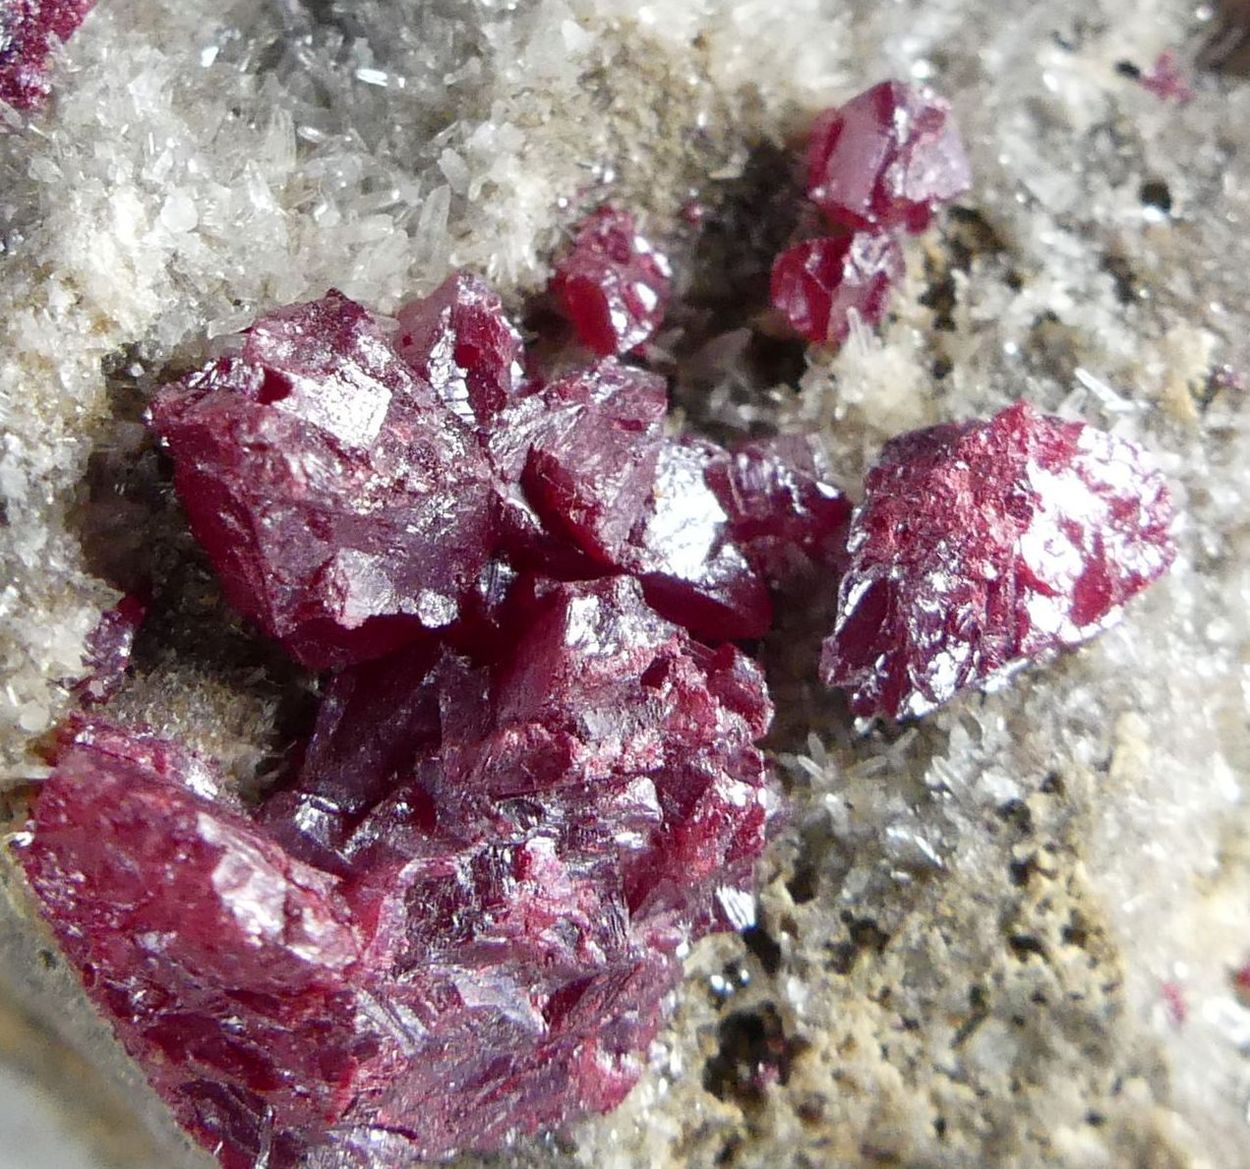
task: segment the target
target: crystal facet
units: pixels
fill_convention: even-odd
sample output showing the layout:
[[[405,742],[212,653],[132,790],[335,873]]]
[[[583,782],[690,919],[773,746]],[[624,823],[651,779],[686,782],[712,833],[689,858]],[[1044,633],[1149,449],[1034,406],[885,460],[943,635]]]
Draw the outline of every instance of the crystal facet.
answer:
[[[130,593],[104,614],[86,640],[83,665],[88,669],[86,675],[72,685],[72,692],[85,707],[100,704],[111,699],[123,683],[130,661],[135,639],[146,615],[147,604],[142,597]]]
[[[512,1135],[617,1104],[641,1072],[641,1054],[662,1023],[684,946],[707,931],[749,925],[751,874],[777,804],[764,758],[752,743],[766,732],[772,714],[760,671],[733,647],[708,648],[652,612],[635,581],[622,577],[585,584],[527,583],[513,637],[478,665],[447,649],[419,644],[332,678],[299,777],[250,817],[220,789],[212,769],[186,750],[145,733],[82,721],[66,738],[38,798],[21,861],[44,913],[99,1006],[187,1129],[229,1168],[313,1164],[331,1140],[335,1162],[387,1169],[465,1149],[495,1149]]]
[[[0,100],[20,110],[34,109],[47,99],[50,90],[46,75],[47,60],[56,43],[68,40],[94,6],[96,0],[19,0],[0,4]]]
[[[819,118],[811,134],[808,156],[807,195],[834,224],[854,230],[876,228],[920,231],[927,227],[936,208],[966,192],[971,184],[970,165],[947,103],[929,90],[889,80],[868,89],[840,108],[829,110]]]
[[[397,313],[400,330],[397,340],[397,351],[461,419],[478,429],[487,427],[517,393],[522,377],[523,348],[521,338],[504,313],[500,298],[482,279],[466,272],[455,272],[429,297],[404,305]]]
[[[574,327],[579,340],[592,351],[602,355],[625,354],[651,338],[660,327],[671,289],[671,270],[667,259],[639,234],[632,214],[605,206],[586,219],[578,229],[571,248],[557,264],[550,288],[558,306]]]
[[[428,630],[445,628],[456,620],[460,599],[471,587],[496,541],[496,491],[486,456],[471,432],[399,356],[366,309],[333,291],[322,300],[274,311],[253,324],[240,354],[229,356],[158,395],[151,408],[152,423],[175,460],[175,483],[194,532],[215,565],[228,599],[298,660],[316,669],[380,655]]]
[[[1126,601],[1167,570],[1175,554],[1169,531],[1174,509],[1164,480],[1134,444],[1084,424],[1042,415],[1020,402],[985,421],[943,425],[891,440],[866,478],[864,502],[856,512],[848,541],[849,568],[842,580],[836,626],[824,646],[821,669],[825,682],[848,690],[853,711],[862,716],[912,717],[926,713],[965,689],[1000,682],[1029,661],[1085,641],[1117,620]]]
[[[709,464],[707,479],[728,516],[730,533],[750,564],[772,589],[782,593],[841,567],[852,509],[849,499],[836,487],[811,440],[803,436],[787,435],[745,443]]]
[[[771,301],[797,333],[813,344],[840,345],[849,334],[852,310],[868,325],[879,324],[885,315],[892,286],[901,278],[904,268],[902,254],[896,241],[887,233],[869,231],[832,237],[814,238],[795,245],[776,257],[771,276]]]

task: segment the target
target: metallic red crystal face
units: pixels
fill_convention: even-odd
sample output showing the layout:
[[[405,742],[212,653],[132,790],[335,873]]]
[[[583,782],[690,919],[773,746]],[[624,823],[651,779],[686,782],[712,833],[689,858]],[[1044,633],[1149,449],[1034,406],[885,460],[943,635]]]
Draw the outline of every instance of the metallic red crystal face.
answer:
[[[680,972],[679,951],[702,933],[750,923],[752,870],[777,804],[766,763],[754,746],[772,717],[760,670],[730,645],[711,650],[651,611],[631,579],[574,585],[528,582],[509,641],[479,666],[446,649],[416,647],[342,672],[332,680],[299,777],[251,817],[221,791],[212,768],[174,743],[100,723],[79,723],[42,788],[21,860],[43,911],[93,997],[185,1127],[228,1167],[290,1167],[331,1143],[336,1162],[386,1169],[466,1149],[499,1147],[509,1136],[617,1104],[635,1080]]]
[[[465,423],[480,430],[486,428],[519,392],[522,375],[523,348],[520,336],[505,315],[499,296],[480,278],[465,272],[454,272],[430,297],[409,303],[398,310],[399,333],[395,343],[400,356]]]
[[[848,497],[836,487],[813,442],[805,436],[787,435],[745,443],[729,454],[713,461],[708,472],[708,481],[726,511],[732,536],[753,568],[774,592],[785,594],[841,571],[852,507]]]
[[[580,342],[594,352],[603,356],[626,354],[654,336],[662,322],[671,289],[671,270],[666,258],[638,233],[632,214],[611,208],[600,208],[581,225],[567,254],[557,264],[550,288],[558,306],[572,324]]]
[[[0,100],[20,110],[29,110],[41,105],[50,94],[46,75],[47,60],[56,44],[68,40],[94,6],[95,0],[18,0],[0,4]]]
[[[853,711],[861,716],[916,717],[940,705],[965,689],[997,683],[1028,662],[1087,640],[1119,619],[1124,603],[1164,572],[1176,555],[1169,532],[1174,512],[1167,486],[1135,445],[1086,425],[1041,415],[1022,402],[985,421],[936,427],[892,440],[866,479],[865,501],[855,514],[848,543],[849,566],[841,584],[837,622],[824,647],[821,669],[825,682],[847,690]]]
[[[793,329],[810,343],[835,346],[844,342],[850,331],[850,316],[853,310],[867,325],[876,325],[884,318],[892,286],[903,275],[903,256],[893,236],[878,232],[859,232],[840,236],[811,239],[795,245],[777,257],[771,274],[771,300]]]
[[[397,353],[367,310],[334,291],[322,300],[278,310],[254,324],[239,355],[228,357],[160,393],[151,407],[152,424],[174,459],[176,486],[194,533],[214,563],[229,601],[305,665],[321,669],[378,656],[418,636],[453,625],[462,599],[487,561],[496,540],[497,508],[494,481],[485,454],[470,429]]]
[[[813,128],[808,151],[808,196],[834,224],[854,231],[869,228],[920,231],[927,227],[936,209],[970,189],[971,169],[948,104],[929,90],[890,80],[874,86],[841,107],[825,112]]]

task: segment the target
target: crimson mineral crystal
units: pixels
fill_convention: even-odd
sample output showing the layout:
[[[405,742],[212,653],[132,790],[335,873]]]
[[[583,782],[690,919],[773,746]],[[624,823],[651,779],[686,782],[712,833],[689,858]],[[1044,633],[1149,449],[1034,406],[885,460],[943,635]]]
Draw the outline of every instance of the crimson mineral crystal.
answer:
[[[927,227],[937,207],[967,191],[972,181],[969,162],[947,103],[928,89],[888,80],[873,87],[843,105],[820,116],[811,135],[808,156],[807,194],[834,225],[853,230],[870,228],[920,231]]]
[[[486,456],[474,434],[421,375],[402,359],[365,308],[333,291],[322,300],[274,311],[252,325],[242,349],[160,393],[151,408],[152,422],[174,459],[176,486],[195,534],[216,568],[229,601],[304,664],[321,669],[377,656],[403,642],[452,624],[496,540],[497,494]],[[499,351],[486,347],[491,368],[499,369]]]
[[[986,421],[942,425],[891,440],[865,481],[865,500],[854,517],[848,544],[849,566],[841,584],[837,622],[824,647],[821,669],[825,682],[848,691],[853,711],[862,716],[917,717],[967,688],[996,684],[1030,660],[1082,643],[1117,620],[1125,602],[1164,572],[1175,556],[1169,532],[1174,510],[1164,480],[1134,444],[1083,424],[1045,416],[1020,402]]]
[[[186,1128],[230,1169],[321,1164],[316,1152],[373,1169],[502,1144],[509,1136],[618,1103],[640,1073],[640,1055],[661,1024],[684,945],[709,930],[742,927],[752,920],[751,874],[776,805],[765,761],[754,745],[772,717],[760,670],[731,646],[705,647],[646,607],[636,582],[618,578],[574,586],[528,581],[517,613],[520,632],[479,665],[445,648],[419,646],[343,671],[332,681],[299,778],[250,817],[220,791],[213,770],[188,751],[144,733],[84,722],[68,737],[40,794],[21,859],[44,912],[95,1000]]]
[[[593,352],[603,355],[625,354],[653,337],[661,324],[671,289],[671,270],[666,258],[638,233],[632,214],[606,206],[593,213],[579,228],[569,251],[557,264],[550,288],[558,306],[571,322],[580,341]]]
[[[96,0],[18,0],[0,3],[0,100],[20,110],[33,109],[45,101],[50,91],[46,73],[47,61],[56,44],[68,40],[94,6]]]
[[[771,276],[771,300],[795,332],[813,344],[838,346],[849,336],[852,311],[868,325],[876,325],[884,318],[892,287],[904,272],[902,253],[892,235],[872,230],[833,237],[814,238],[795,245],[776,257]]]

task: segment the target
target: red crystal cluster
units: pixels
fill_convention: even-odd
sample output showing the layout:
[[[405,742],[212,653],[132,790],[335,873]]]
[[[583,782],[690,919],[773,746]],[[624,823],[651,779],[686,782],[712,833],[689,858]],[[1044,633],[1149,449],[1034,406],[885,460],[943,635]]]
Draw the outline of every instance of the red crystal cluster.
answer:
[[[750,922],[752,869],[775,804],[764,759],[754,746],[771,714],[760,671],[733,646],[709,648],[649,610],[631,579],[575,584],[534,583],[512,602],[517,636],[490,662],[477,664],[447,648],[424,644],[340,673],[330,682],[299,780],[249,816],[221,790],[208,766],[172,743],[95,722],[77,725],[42,790],[23,864],[64,949],[182,1124],[229,1169],[285,1168],[333,1137],[342,1164],[384,1166],[502,1143],[511,1133],[557,1122],[571,1112],[614,1107],[639,1075],[639,1055],[661,1024],[663,999],[679,980],[681,948],[705,932]]]
[[[741,927],[752,919],[751,872],[777,804],[757,741],[772,718],[762,674],[728,639],[763,636],[772,620],[770,595],[826,570],[841,554],[851,508],[799,438],[728,451],[704,440],[666,437],[664,379],[609,357],[546,379],[522,379],[523,349],[495,294],[475,277],[456,273],[431,296],[400,309],[395,333],[338,292],[261,317],[232,352],[156,396],[150,419],[173,459],[175,487],[230,601],[302,663],[334,672],[297,774],[251,812],[222,795],[209,767],[179,746],[95,720],[68,734],[38,800],[23,862],[46,914],[92,994],[186,1128],[228,1166],[287,1166],[330,1141],[342,1162],[382,1167],[499,1143],[582,1110],[613,1107],[633,1083],[688,944],[708,930]]]
[[[966,688],[996,684],[1026,663],[1087,640],[1117,620],[1126,601],[1166,571],[1175,555],[1169,534],[1174,509],[1165,482],[1133,444],[1083,424],[1041,415],[1021,402],[987,420],[940,426],[893,439],[867,477],[865,500],[855,515],[848,542],[849,565],[841,582],[836,626],[824,647],[821,670],[826,683],[848,690],[853,711],[862,716],[912,717],[926,713]]]
[[[883,319],[890,289],[903,273],[902,255],[893,232],[920,232],[928,226],[937,208],[970,189],[970,166],[947,103],[927,89],[888,80],[818,117],[811,135],[807,161],[807,195],[834,229],[835,234],[802,241],[776,257],[772,279],[772,302],[796,332],[813,344],[840,345],[849,333],[851,311],[873,326]]]
[[[394,330],[339,293],[262,316],[227,355],[158,394],[150,409],[190,523],[235,607],[307,667],[327,670],[318,719],[291,775],[256,808],[245,808],[196,754],[151,734],[80,716],[64,730],[19,853],[34,894],[87,989],[186,1129],[229,1169],[315,1165],[385,1169],[477,1148],[618,1103],[634,1082],[692,940],[752,921],[751,875],[778,806],[758,743],[773,715],[760,669],[730,642],[767,633],[774,599],[841,583],[837,624],[825,646],[821,672],[862,716],[911,717],[1102,629],[1172,558],[1168,491],[1128,442],[1015,405],[992,419],[916,432],[889,443],[854,516],[809,440],[788,435],[727,450],[705,439],[665,434],[665,380],[623,361],[660,328],[670,271],[624,213],[605,209],[582,226],[551,287],[593,363],[537,374],[494,291],[464,272],[398,312]],[[797,245],[774,269],[774,299],[811,341],[840,340],[853,309],[875,320],[902,265],[893,230],[922,228],[937,204],[967,188],[967,165],[943,102],[890,82],[823,118],[811,145],[809,194],[843,233]],[[142,607],[127,600],[96,631],[83,705],[106,700],[125,670]]]
[[[56,44],[68,40],[94,6],[96,0],[6,0],[0,3],[0,100],[19,110],[32,110],[46,100],[50,91],[46,75],[47,60]]]

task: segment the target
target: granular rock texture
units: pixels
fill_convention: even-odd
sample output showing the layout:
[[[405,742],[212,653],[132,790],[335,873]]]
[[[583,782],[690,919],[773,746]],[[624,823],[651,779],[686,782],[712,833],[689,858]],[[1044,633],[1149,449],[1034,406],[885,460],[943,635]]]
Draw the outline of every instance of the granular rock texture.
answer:
[[[812,433],[843,484],[858,484],[886,441],[904,430],[992,414],[1021,396],[1044,412],[1095,423],[1154,452],[1179,505],[1174,568],[1097,641],[996,695],[960,698],[912,728],[853,735],[849,715],[815,678],[819,644],[834,616],[785,603],[762,654],[778,710],[771,741],[796,811],[764,861],[757,926],[693,946],[672,1023],[656,1035],[641,1079],[617,1111],[549,1141],[521,1141],[501,1162],[530,1169],[814,1165],[1245,1167],[1250,1013],[1232,977],[1248,963],[1245,676],[1250,598],[1250,451],[1239,385],[1250,365],[1244,306],[1250,293],[1250,89],[1237,74],[1193,67],[1213,28],[1209,10],[1171,0],[943,1],[864,6],[799,0],[785,11],[749,0],[546,0],[467,11],[453,0],[191,7],[157,0],[110,0],[87,19],[51,64],[55,96],[42,115],[8,115],[0,143],[0,485],[5,505],[0,537],[0,744],[15,822],[43,771],[30,746],[76,702],[62,682],[82,675],[84,640],[131,582],[113,571],[121,545],[151,572],[152,604],[109,719],[147,723],[224,761],[224,780],[252,793],[289,772],[309,686],[234,621],[208,566],[195,554],[139,417],[160,383],[221,356],[211,346],[276,306],[322,296],[329,287],[387,314],[466,267],[486,276],[512,311],[550,280],[549,260],[593,206],[629,207],[673,263],[675,289],[656,347],[672,365],[684,427],[718,439]],[[794,236],[804,177],[790,166],[815,117],[885,77],[923,80],[951,101],[977,186],[903,247],[907,268],[877,335],[857,328],[831,356],[762,333],[771,262]],[[128,1169],[197,1164],[35,925],[18,877],[5,866],[0,968],[12,995],[90,1057],[165,1143],[148,1156],[115,1154]],[[1194,97],[1163,102],[1137,80],[1170,49]],[[469,593],[489,610],[501,572],[487,563]],[[678,215],[694,198],[704,210],[697,229]]]

